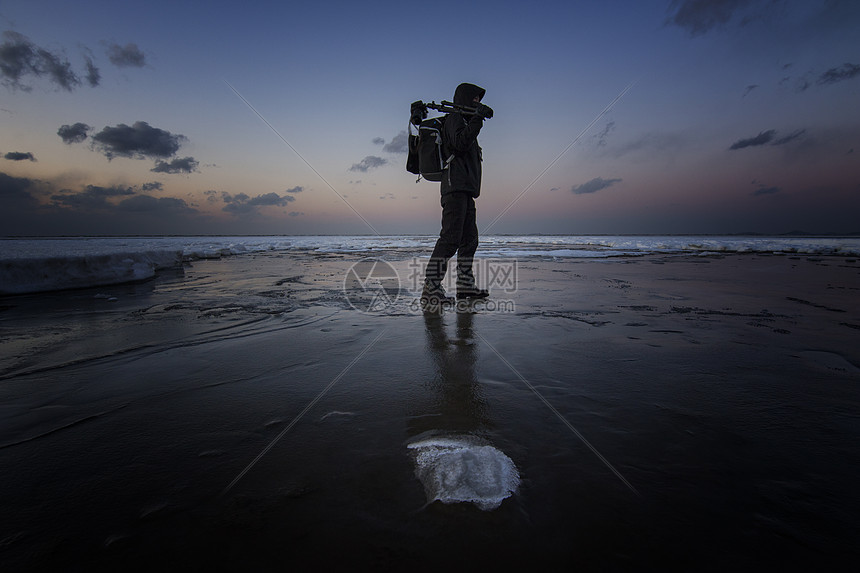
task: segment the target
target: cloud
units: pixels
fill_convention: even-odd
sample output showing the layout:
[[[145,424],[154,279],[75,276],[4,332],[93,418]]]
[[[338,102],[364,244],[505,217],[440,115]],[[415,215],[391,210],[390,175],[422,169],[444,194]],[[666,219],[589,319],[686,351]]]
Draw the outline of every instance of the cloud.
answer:
[[[66,144],[79,143],[83,141],[87,138],[87,134],[92,128],[86,124],[78,122],[72,125],[64,124],[58,129],[57,133]]]
[[[742,95],[744,98],[750,93],[754,90],[760,86],[757,84],[751,84],[746,87],[744,92]]]
[[[353,171],[366,172],[371,169],[379,167],[388,163],[386,159],[376,156],[367,156],[358,163],[352,165],[349,169],[349,171]]]
[[[107,127],[92,137],[93,143],[109,160],[117,156],[141,159],[146,158],[158,159],[171,157],[177,152],[183,141],[188,140],[182,135],[176,134],[157,128],[151,127],[147,122],[137,121],[131,126],[119,124],[115,127]]]
[[[733,143],[729,148],[731,151],[748,147],[764,145],[772,141],[776,133],[776,130],[766,130],[768,131],[761,132],[756,136],[751,138],[741,139]]]
[[[741,139],[733,143],[728,149],[732,150],[742,149],[748,147],[759,146],[769,144],[773,146],[777,146],[784,145],[803,136],[807,131],[804,129],[799,129],[789,134],[776,139],[777,130],[768,130],[760,133],[756,136],[751,138]]]
[[[772,145],[776,146],[779,145],[783,145],[792,141],[800,137],[805,134],[806,130],[804,129],[799,129],[785,136],[780,138],[773,141]]]
[[[160,183],[129,187],[120,185],[110,186],[87,185],[82,187],[62,188],[58,186],[59,180],[49,181],[15,177],[0,172],[0,227],[6,235],[43,236],[48,235],[139,234],[188,232],[193,234],[217,232],[217,228],[206,228],[208,218],[184,200],[176,197],[155,197],[139,192],[140,188],[160,190]]]
[[[583,194],[591,194],[607,188],[623,180],[620,178],[605,179],[598,177],[580,185],[575,185],[571,188],[571,192],[578,195]]]
[[[846,63],[841,66],[832,68],[821,74],[817,81],[818,85],[827,85],[851,79],[860,75],[860,65],[850,63]]]
[[[670,14],[667,23],[687,30],[691,36],[695,37],[706,33],[713,29],[726,25],[730,21],[739,13],[761,0],[673,0],[669,8]]]
[[[602,132],[591,137],[597,140],[596,147],[605,147],[607,144],[607,139],[610,133],[614,130],[616,125],[614,121],[609,121],[605,126]]]
[[[96,211],[113,209],[116,206],[108,200],[112,198],[134,195],[135,193],[131,188],[125,187],[104,187],[92,185],[86,185],[83,191],[75,191],[64,189],[57,194],[51,196],[52,205],[67,207],[78,210]]]
[[[294,217],[300,216],[304,216],[305,214],[304,212],[292,211],[288,213],[289,216]]]
[[[766,187],[762,186],[757,189],[750,194],[756,196],[760,196],[778,193],[782,190],[778,187]]]
[[[158,198],[147,195],[138,195],[122,201],[116,207],[118,211],[129,212],[142,212],[160,214],[164,215],[171,214],[186,214],[197,213],[197,210],[189,206],[183,199],[171,197],[164,197]]]
[[[171,174],[180,173],[191,173],[197,171],[198,162],[192,157],[187,157],[183,158],[176,158],[169,162],[158,160],[155,166],[151,171],[158,173],[167,173]]]
[[[804,76],[797,79],[795,83],[795,91],[799,93],[803,92],[810,88],[812,84],[808,77]],[[785,83],[791,79],[790,77],[786,77],[781,83]]]
[[[294,197],[287,195],[281,196],[274,192],[260,195],[253,198],[244,193],[233,195],[223,192],[220,197],[226,204],[223,208],[224,211],[237,215],[252,213],[256,213],[259,207],[272,206],[285,206],[289,203],[295,201]],[[212,195],[207,192],[211,199]]]
[[[285,190],[286,193],[291,193],[293,194],[302,192],[305,189],[301,186],[295,186],[295,187]]]
[[[154,181],[156,182],[149,182],[142,184],[141,189],[144,191],[151,191],[156,190],[160,191],[163,190],[163,184],[160,182]]]
[[[15,161],[19,161],[28,160],[32,162],[36,162],[36,158],[34,156],[31,152],[7,152],[4,156],[5,159]]]
[[[145,56],[135,43],[128,43],[124,47],[112,42],[107,49],[107,54],[110,61],[117,67],[143,67],[146,65]]]
[[[96,87],[100,84],[101,76],[99,69],[95,65],[91,55],[87,54],[84,55],[86,70],[87,70],[86,77],[88,84],[92,87]]]
[[[2,206],[0,213],[9,213],[16,210],[29,209],[37,207],[39,203],[35,196],[32,194],[31,190],[35,185],[35,181],[28,178],[22,178],[11,176],[0,171],[0,206]]]
[[[376,145],[384,145],[385,143],[385,139],[381,137],[375,137],[372,141],[373,144]]]
[[[70,92],[76,87],[81,84],[80,80],[72,70],[70,62],[58,55],[39,48],[38,55],[41,60],[41,66],[42,70],[48,77],[52,81],[60,87]]]
[[[387,144],[383,146],[383,151],[390,153],[408,153],[408,135],[406,131],[401,131]]]
[[[38,78],[45,77],[59,88],[70,92],[80,85],[81,81],[71,67],[71,63],[61,54],[55,53],[34,44],[26,37],[19,33],[12,31],[3,31],[4,42],[0,46],[0,75],[3,83],[11,87],[28,91],[32,89],[28,84],[22,83],[29,75]]]
[[[815,72],[810,71],[794,80],[796,93],[803,93],[814,85],[825,86],[853,79],[860,76],[860,65],[851,63],[844,63],[843,65],[831,68],[815,77]],[[793,79],[788,75],[778,83],[783,86]]]

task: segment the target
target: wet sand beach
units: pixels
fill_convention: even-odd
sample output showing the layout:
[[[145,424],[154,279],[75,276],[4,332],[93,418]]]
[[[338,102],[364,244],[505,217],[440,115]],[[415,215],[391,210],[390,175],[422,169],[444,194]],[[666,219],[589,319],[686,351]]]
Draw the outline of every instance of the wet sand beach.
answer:
[[[379,570],[467,570],[499,566],[544,570],[845,570],[858,559],[860,444],[860,260],[841,256],[739,254],[707,256],[654,255],[603,259],[526,258],[508,266],[509,288],[491,288],[492,299],[429,316],[417,311],[411,254],[393,251],[385,254],[403,290],[377,300],[350,291],[349,270],[368,253],[267,252],[203,261],[141,283],[0,298],[0,509],[0,560],[7,571],[181,570],[282,571],[295,566],[344,570],[366,565]],[[445,466],[441,479],[458,480],[459,490],[426,480],[414,444],[459,444],[457,467]],[[494,503],[453,502],[465,487]]]

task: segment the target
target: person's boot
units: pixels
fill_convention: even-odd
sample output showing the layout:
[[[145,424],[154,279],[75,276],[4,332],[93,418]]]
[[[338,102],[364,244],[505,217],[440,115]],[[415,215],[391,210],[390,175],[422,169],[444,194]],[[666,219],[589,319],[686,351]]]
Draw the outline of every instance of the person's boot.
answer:
[[[435,312],[441,310],[442,306],[446,304],[452,304],[455,302],[453,297],[448,296],[441,284],[435,284],[429,281],[425,281],[420,300],[422,309],[426,312]]]
[[[489,292],[483,289],[479,289],[473,285],[469,287],[462,287],[458,286],[456,296],[457,300],[472,300],[485,299],[489,297]]]

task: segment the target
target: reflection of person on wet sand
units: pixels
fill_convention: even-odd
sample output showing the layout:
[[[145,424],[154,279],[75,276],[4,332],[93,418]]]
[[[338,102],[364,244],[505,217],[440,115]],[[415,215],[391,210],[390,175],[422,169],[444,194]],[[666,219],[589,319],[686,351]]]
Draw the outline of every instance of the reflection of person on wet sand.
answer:
[[[445,315],[439,314],[428,314],[424,316],[427,339],[427,347],[435,364],[435,374],[428,386],[436,393],[437,401],[432,408],[433,412],[425,412],[423,416],[414,418],[410,434],[415,435],[431,429],[438,430],[462,432],[471,432],[488,426],[485,400],[481,396],[475,372],[476,348],[473,337],[473,324],[474,314],[469,312],[457,312],[456,317],[456,337],[450,339],[446,330]],[[422,428],[415,427],[418,423],[428,425]]]
[[[476,356],[473,334],[474,312],[456,312],[456,338],[449,339],[443,313],[425,314],[427,346],[435,363],[435,373],[430,386],[437,398],[427,414],[411,417],[409,431],[416,439],[407,446],[415,457],[416,475],[424,486],[428,506],[436,501],[447,503],[471,502],[484,511],[498,508],[504,500],[516,492],[519,484],[519,474],[512,460],[479,435],[491,429],[485,400],[481,393],[475,372]]]

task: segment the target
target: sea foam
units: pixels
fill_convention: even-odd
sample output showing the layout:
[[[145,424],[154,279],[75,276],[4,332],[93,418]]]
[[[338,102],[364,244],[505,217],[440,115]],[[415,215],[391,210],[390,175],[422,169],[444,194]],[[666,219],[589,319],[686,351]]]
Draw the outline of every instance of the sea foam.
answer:
[[[451,436],[425,439],[411,443],[407,447],[413,451],[417,476],[424,486],[428,502],[439,501],[446,503],[470,502],[486,511],[498,508],[504,500],[516,492],[520,482],[518,470],[512,460],[501,451],[470,436]]]

